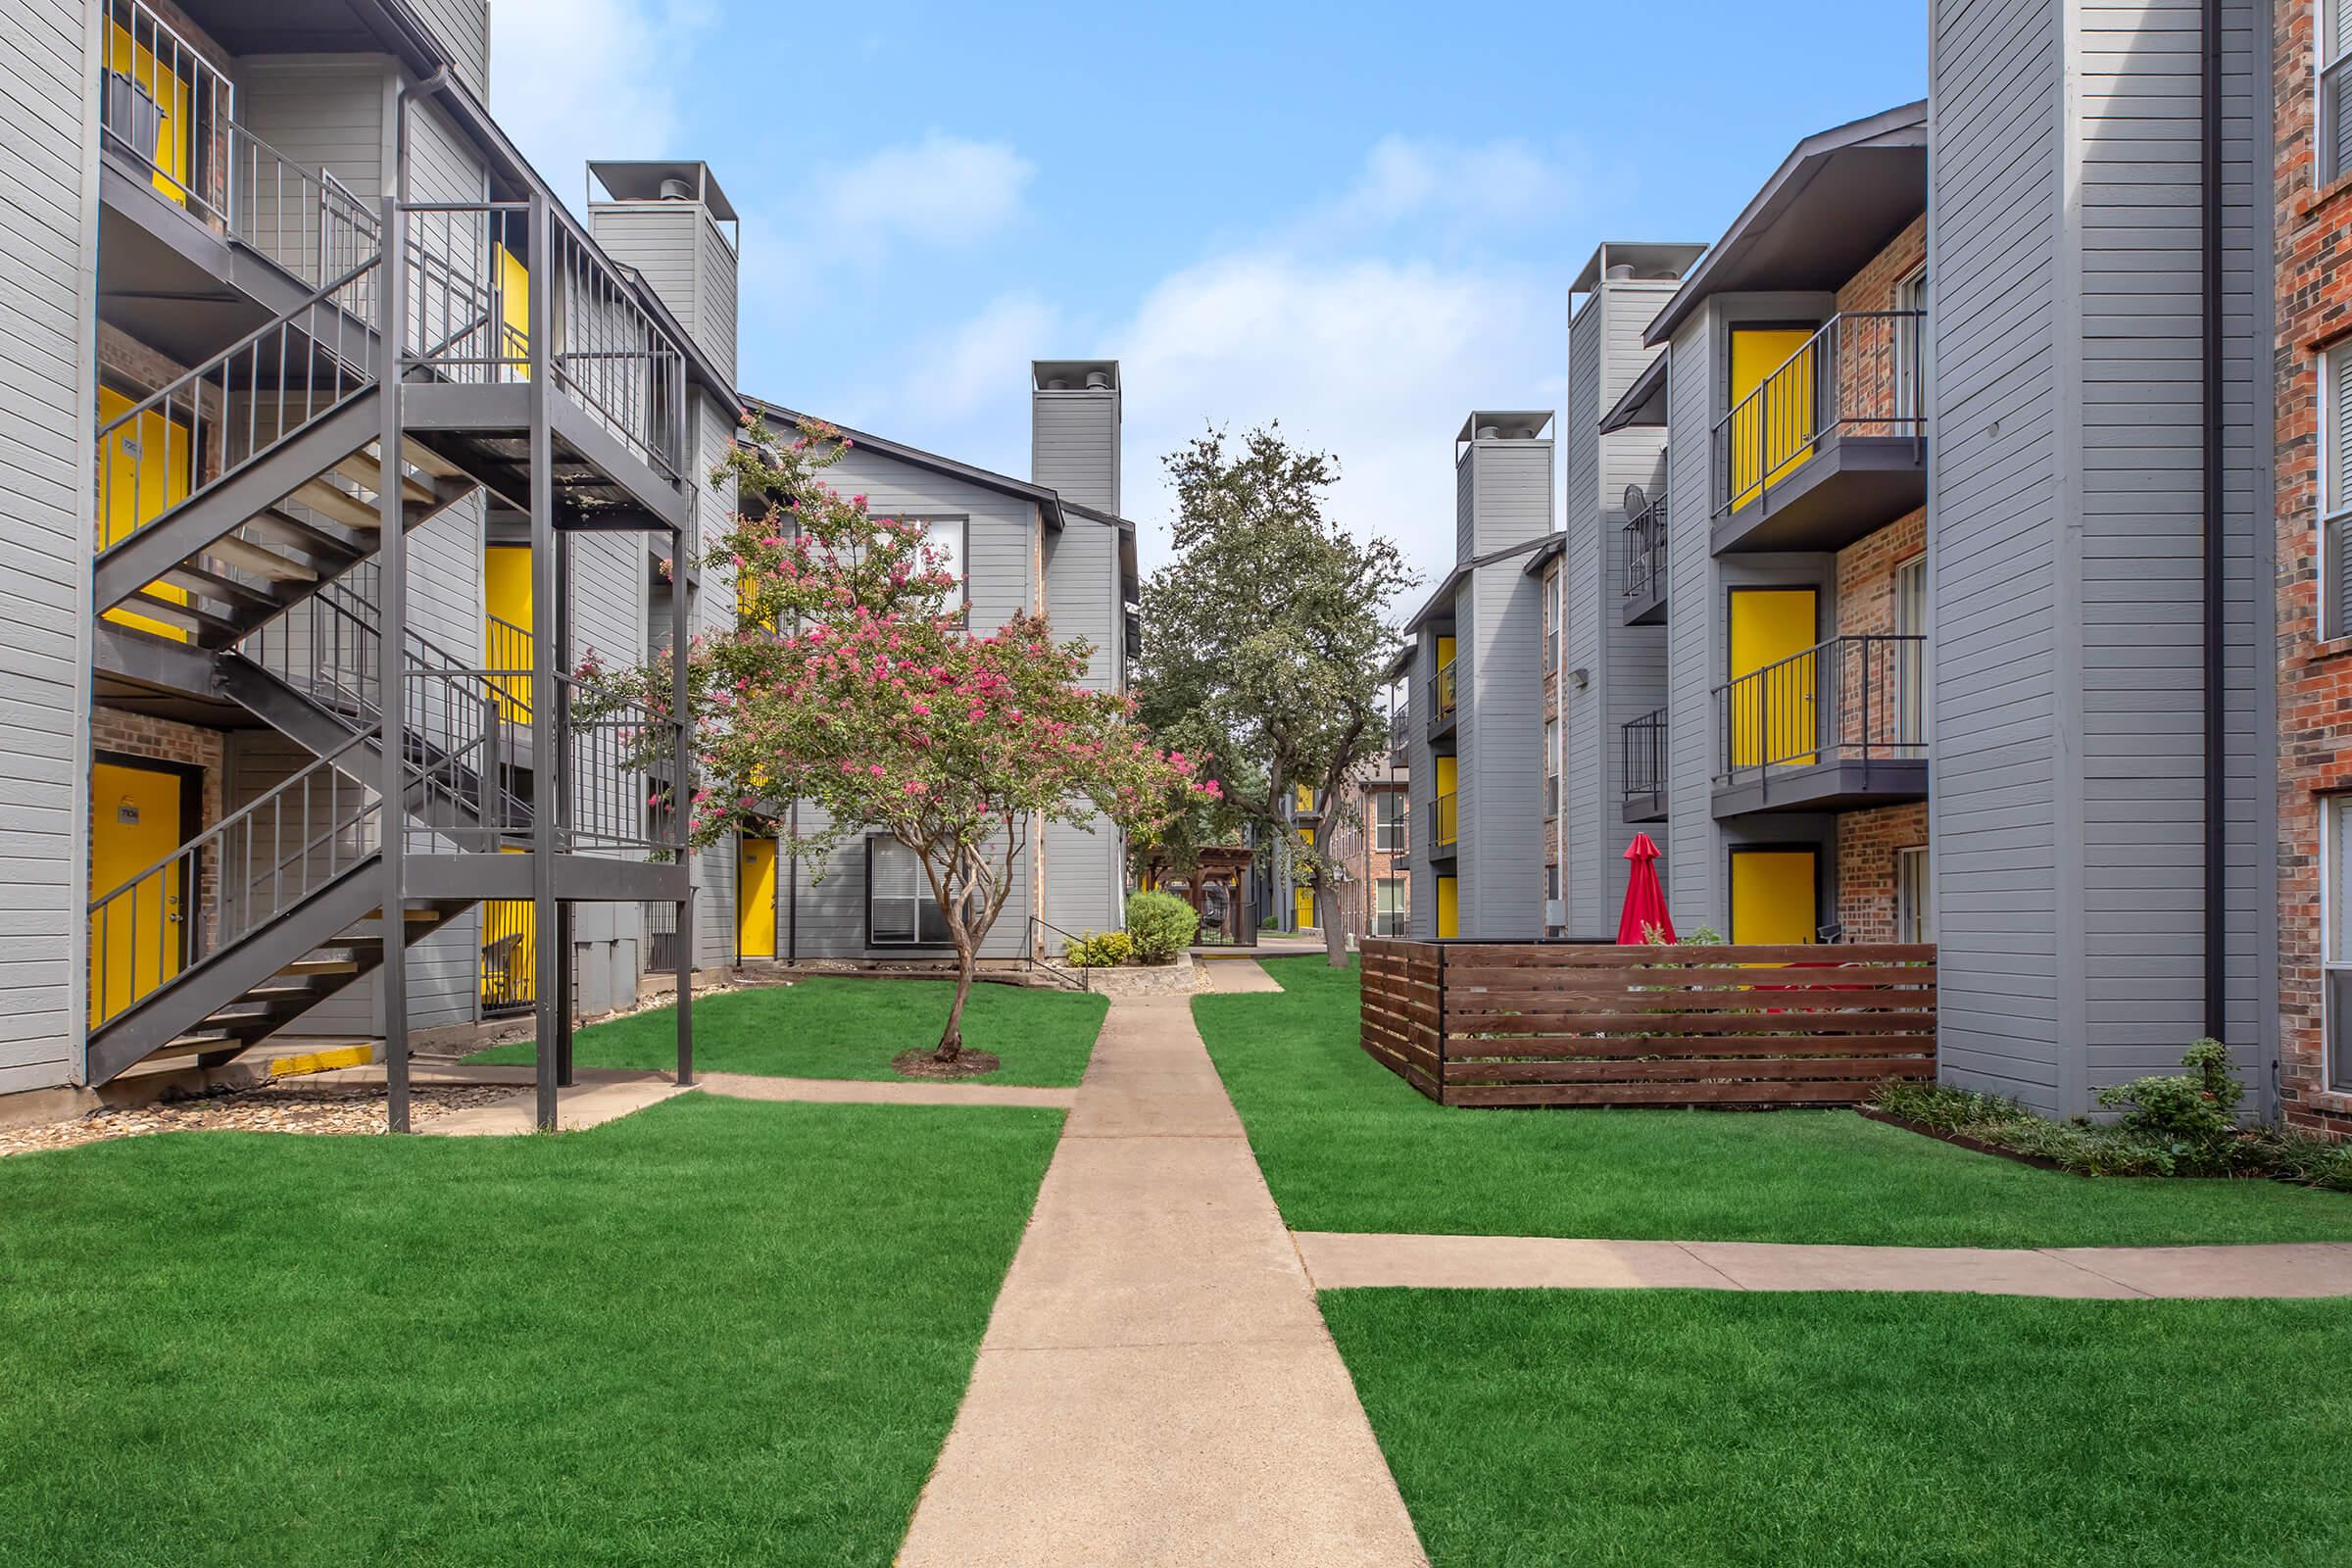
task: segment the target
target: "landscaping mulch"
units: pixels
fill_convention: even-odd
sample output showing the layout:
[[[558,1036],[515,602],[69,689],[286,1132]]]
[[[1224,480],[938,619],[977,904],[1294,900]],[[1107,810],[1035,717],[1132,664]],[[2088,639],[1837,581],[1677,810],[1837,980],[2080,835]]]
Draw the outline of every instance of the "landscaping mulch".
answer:
[[[275,1082],[266,1086],[141,1105],[102,1108],[70,1120],[0,1130],[0,1156],[166,1133],[212,1131],[270,1132],[342,1136],[382,1135],[387,1127],[386,1095],[382,1086],[307,1086]],[[517,1093],[512,1085],[418,1085],[412,1089],[412,1126],[468,1108],[493,1103]]]
[[[978,1077],[997,1071],[1003,1064],[996,1054],[965,1048],[954,1061],[944,1062],[938,1058],[935,1048],[921,1048],[901,1053],[891,1059],[892,1070],[903,1077],[932,1080],[953,1080]]]

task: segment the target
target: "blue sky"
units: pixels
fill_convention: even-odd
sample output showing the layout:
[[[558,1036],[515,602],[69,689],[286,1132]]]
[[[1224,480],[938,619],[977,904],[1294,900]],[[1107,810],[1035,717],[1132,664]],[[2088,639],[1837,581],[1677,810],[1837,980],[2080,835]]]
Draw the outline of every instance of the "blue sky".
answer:
[[[1564,391],[1566,287],[1600,238],[1711,241],[1797,138],[1924,93],[1926,4],[1810,0],[1800,28],[1777,6],[1726,0],[1510,8],[1483,17],[1425,6],[884,5],[837,14],[694,0],[494,0],[493,106],[545,174],[570,193],[586,157],[703,157],[744,215],[744,389],[1015,475],[1027,474],[1027,361],[1045,357],[1118,357],[1127,390],[1123,510],[1143,522],[1147,567],[1165,554],[1160,456],[1211,420],[1240,428],[1271,417],[1342,460],[1338,512],[1350,527],[1396,537],[1426,575],[1444,570],[1451,551],[1451,437],[1471,407],[1557,407]]]

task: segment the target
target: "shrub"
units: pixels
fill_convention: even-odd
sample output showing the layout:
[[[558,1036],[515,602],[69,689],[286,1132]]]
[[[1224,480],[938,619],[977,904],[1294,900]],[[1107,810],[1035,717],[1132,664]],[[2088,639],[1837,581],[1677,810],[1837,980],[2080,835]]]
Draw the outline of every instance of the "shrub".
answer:
[[[1938,1083],[1895,1083],[1885,1086],[1876,1097],[1874,1106],[1885,1113],[1936,1132],[1984,1136],[1997,1127],[2033,1118],[2031,1113],[2014,1102],[1997,1096],[1968,1091]]]
[[[1066,962],[1082,968],[1112,967],[1127,962],[1132,956],[1132,945],[1128,933],[1121,931],[1106,931],[1072,940],[1065,948],[1064,956]]]
[[[2139,1141],[2169,1150],[2185,1172],[2225,1173],[2232,1165],[2231,1149],[2240,1134],[2234,1112],[2245,1092],[2221,1042],[2203,1038],[2192,1044],[2182,1058],[2185,1074],[2148,1077],[2099,1090],[2096,1099],[2103,1107],[2129,1107],[2121,1122],[2122,1131]]]
[[[1198,914],[1185,900],[1161,892],[1139,892],[1128,896],[1125,907],[1126,933],[1138,962],[1166,963],[1190,946],[1198,930]]]

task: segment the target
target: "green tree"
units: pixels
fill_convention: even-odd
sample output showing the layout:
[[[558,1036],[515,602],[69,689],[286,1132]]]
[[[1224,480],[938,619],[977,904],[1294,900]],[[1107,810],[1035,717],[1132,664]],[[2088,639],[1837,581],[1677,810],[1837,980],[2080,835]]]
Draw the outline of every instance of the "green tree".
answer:
[[[1163,755],[1135,719],[1133,700],[1082,685],[1092,649],[1082,641],[1055,642],[1045,617],[1019,613],[994,633],[974,635],[946,607],[955,582],[913,522],[872,516],[862,496],[841,496],[822,477],[848,446],[832,428],[808,423],[787,444],[750,420],[716,476],[737,479],[745,508],[704,560],[737,582],[734,630],[690,644],[687,686],[698,786],[689,805],[690,839],[698,848],[775,814],[788,800],[813,805],[794,842],[821,877],[830,851],[878,828],[916,855],[956,955],[956,987],[937,1054],[950,1062],[961,1052],[960,1023],[982,943],[1023,875],[1022,852],[1041,823],[1111,821],[1130,832],[1151,832],[1213,789],[1184,757]],[[600,700],[639,702],[667,717],[667,658],[617,673],[585,667]]]
[[[1326,514],[1327,493],[1340,474],[1334,457],[1292,446],[1277,425],[1251,430],[1236,444],[1214,428],[1162,460],[1177,497],[1173,560],[1153,573],[1143,591],[1144,636],[1137,683],[1143,716],[1219,760],[1249,759],[1224,772],[1226,803],[1268,843],[1285,843],[1294,864],[1313,875],[1317,913],[1333,966],[1347,962],[1335,863],[1326,854],[1333,830],[1356,810],[1345,788],[1350,774],[1386,751],[1390,736],[1381,705],[1382,673],[1398,642],[1385,614],[1393,598],[1418,581],[1391,540],[1355,538]],[[1299,785],[1310,791],[1324,825],[1311,844],[1293,824],[1287,805]]]

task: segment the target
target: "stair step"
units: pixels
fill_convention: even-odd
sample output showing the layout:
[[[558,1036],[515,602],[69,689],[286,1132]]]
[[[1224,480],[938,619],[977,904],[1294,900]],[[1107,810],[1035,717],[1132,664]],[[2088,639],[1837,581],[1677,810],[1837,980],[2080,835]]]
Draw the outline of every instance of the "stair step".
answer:
[[[206,553],[221,561],[275,582],[317,582],[320,574],[315,567],[248,541],[231,536],[215,541],[206,547]]]
[[[183,564],[165,572],[161,580],[170,586],[191,592],[237,609],[268,615],[285,608],[284,602],[272,595],[205,568]]]
[[[185,1034],[174,1038],[150,1054],[148,1059],[178,1055],[202,1054],[217,1052],[241,1052],[250,1048],[251,1043],[209,1031]]]
[[[283,975],[318,976],[353,975],[360,972],[360,963],[356,957],[305,957],[284,965],[277,973]]]
[[[181,628],[196,636],[207,647],[227,647],[245,635],[245,629],[234,622],[199,610],[192,605],[165,597],[149,589],[143,588],[123,603],[123,608]]]
[[[380,515],[376,508],[320,477],[306,482],[291,493],[287,499],[345,526],[361,532],[374,532],[380,527]]]
[[[336,472],[368,492],[380,496],[383,486],[383,469],[371,450],[353,455],[336,466]],[[434,504],[439,499],[432,490],[404,473],[400,476],[404,500],[414,504],[426,505]]]
[[[331,573],[339,573],[367,556],[367,552],[283,513],[272,510],[263,512],[248,519],[245,526],[276,543],[301,551],[320,567]]]
[[[402,445],[402,457],[407,464],[441,480],[469,479],[463,469],[448,459],[413,439],[404,439]]]

